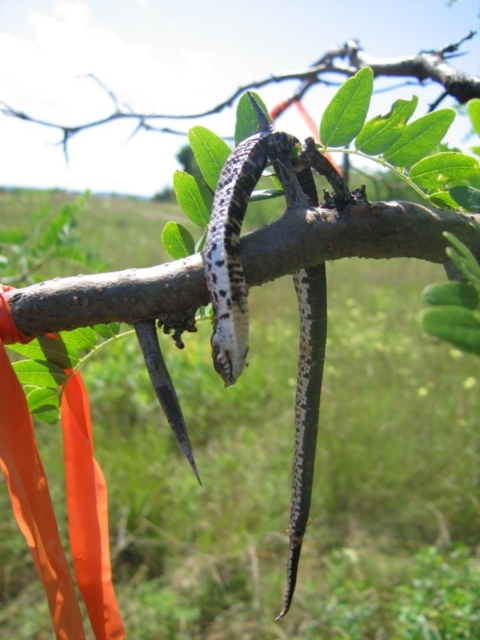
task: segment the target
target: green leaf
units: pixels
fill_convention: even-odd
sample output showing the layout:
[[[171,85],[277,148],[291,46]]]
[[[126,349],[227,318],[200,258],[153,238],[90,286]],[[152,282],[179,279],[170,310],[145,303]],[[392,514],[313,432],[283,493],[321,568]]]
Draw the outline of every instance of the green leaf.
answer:
[[[423,292],[424,301],[434,306],[440,305],[465,307],[473,310],[478,308],[479,298],[477,289],[472,285],[464,282],[452,281],[433,284],[426,287]]]
[[[170,221],[166,223],[162,233],[162,242],[164,247],[171,257],[175,259],[180,259],[192,255],[195,251],[195,243],[191,235],[187,229],[178,223]]]
[[[449,257],[458,269],[465,277],[469,281],[475,284],[480,284],[480,268],[475,257],[467,246],[452,234],[448,232],[444,232],[443,234],[452,245],[454,248],[449,247],[446,251]]]
[[[478,264],[473,254],[467,246],[455,236],[451,232],[443,232],[444,237],[448,240],[461,255],[470,262],[471,267],[477,267],[478,269]]]
[[[213,320],[214,314],[213,305],[210,303],[205,306],[198,307],[195,317],[197,321],[203,320],[204,319]]]
[[[202,234],[195,244],[194,251],[195,253],[203,251],[205,245],[208,229],[209,228],[205,227]]]
[[[238,103],[236,113],[236,122],[234,139],[236,144],[256,133],[258,126],[258,120],[256,112],[247,93],[244,93]],[[268,120],[271,121],[268,111],[263,101],[257,93],[250,91],[251,94],[258,104]]]
[[[428,114],[407,125],[399,138],[384,154],[384,159],[396,166],[403,167],[407,167],[413,165],[431,152],[441,141],[447,132],[455,117],[455,112],[451,109],[443,109]]]
[[[368,111],[373,87],[373,72],[368,66],[357,72],[354,76],[348,79],[339,89],[327,107],[323,115],[320,126],[320,138],[324,147],[346,146],[355,138],[362,128]]]
[[[121,326],[119,322],[113,322],[108,324],[100,324],[94,325],[93,329],[104,339],[110,339],[118,335]]]
[[[480,146],[475,146],[475,145],[471,147],[470,146],[470,150],[478,156],[480,156]]]
[[[449,191],[455,202],[468,211],[472,213],[480,213],[480,190],[470,186],[454,186]]]
[[[250,202],[263,200],[275,198],[280,197],[284,195],[284,191],[281,189],[265,189],[263,190],[257,190],[253,192],[249,200]]]
[[[69,369],[74,367],[79,361],[79,355],[76,348],[65,344],[62,340],[48,337],[42,337],[27,344],[18,344],[9,345],[9,349],[30,359],[40,361],[47,361],[55,364],[64,369]]]
[[[97,333],[90,327],[84,327],[68,331],[63,331],[59,333],[60,336],[66,345],[81,350],[86,350],[93,349],[97,343]]]
[[[428,195],[429,201],[435,206],[439,208],[449,209],[454,210],[458,210],[458,204],[452,197],[448,191],[436,191]]]
[[[478,312],[463,307],[453,306],[441,306],[424,310],[420,315],[420,322],[424,331],[429,334],[446,341],[458,348],[467,352],[480,355],[480,325]]]
[[[55,409],[55,408],[48,405],[43,406],[45,407],[40,407],[34,411],[30,411],[37,418],[48,424],[53,426],[57,424],[60,417],[59,413],[59,409]]]
[[[59,398],[60,398],[58,389],[34,387],[27,385],[24,388],[29,409],[32,414],[49,424],[55,424],[58,422],[59,414]]]
[[[188,133],[188,139],[199,167],[208,186],[214,193],[219,177],[224,164],[231,152],[230,148],[222,139],[212,132],[204,127],[197,126],[190,129]]]
[[[455,250],[451,248],[447,248],[446,251],[447,255],[454,264],[458,270],[465,278],[469,282],[475,285],[480,287],[480,270],[476,267],[472,269],[471,266],[467,260],[459,255]]]
[[[476,134],[480,135],[480,99],[476,98],[471,100],[467,103],[467,111],[471,120],[473,129]]]
[[[274,174],[270,174],[270,178],[274,184],[277,190],[282,192],[283,194],[283,187],[281,182],[278,177]]]
[[[52,363],[32,360],[23,360],[12,364],[20,382],[25,385],[32,385],[38,387],[45,387],[56,388],[65,382],[66,376],[63,369]]]
[[[173,179],[173,185],[177,200],[183,211],[192,222],[201,227],[207,226],[210,218],[213,200],[213,196],[206,186],[199,182],[191,175],[185,172],[179,171],[175,171]]]
[[[458,204],[447,191],[436,191],[428,196],[429,201],[433,204],[434,207],[438,207],[440,209],[450,209],[454,210],[458,209]]]
[[[409,172],[409,178],[421,187],[432,190],[440,190],[450,182],[466,180],[478,174],[478,161],[474,158],[461,153],[453,152],[444,152],[429,156],[421,160],[414,165]]]
[[[369,155],[377,155],[385,152],[399,137],[407,122],[414,112],[418,103],[418,97],[414,95],[410,101],[400,99],[394,102],[389,114],[377,116],[366,122],[356,138],[355,143],[356,148]]]
[[[480,170],[479,173],[474,176],[470,177],[468,181],[468,186],[473,187],[478,190],[480,190]]]

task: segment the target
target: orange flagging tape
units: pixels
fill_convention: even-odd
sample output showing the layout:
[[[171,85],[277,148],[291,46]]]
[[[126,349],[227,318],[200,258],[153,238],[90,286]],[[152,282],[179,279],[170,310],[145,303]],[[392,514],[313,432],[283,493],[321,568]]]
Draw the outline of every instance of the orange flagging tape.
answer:
[[[274,121],[289,107],[294,104],[299,112],[310,131],[316,143],[320,144],[319,130],[318,129],[310,115],[306,110],[302,103],[298,100],[293,101],[289,100],[285,100],[271,109],[270,114],[272,121]]]
[[[109,545],[107,489],[103,474],[93,454],[93,442],[88,397],[85,387],[79,373],[75,373],[68,381],[63,391],[61,403],[62,425],[63,434],[70,546],[73,559],[76,578],[97,640],[120,640],[126,636],[116,600],[112,582]]]
[[[300,101],[295,101],[294,103],[297,109],[300,113],[303,119],[310,131],[316,143],[320,144],[321,143],[319,134],[319,130],[308,112]]]
[[[0,286],[0,467],[5,476],[15,518],[20,529],[26,540],[38,574],[46,593],[57,640],[85,640],[85,631],[73,583],[61,541],[45,474],[38,450],[32,421],[22,388],[10,364],[3,345],[17,342],[26,343],[31,340],[17,329],[11,315],[6,294],[10,287]],[[66,385],[62,399],[62,425],[64,440],[67,505],[69,509],[69,533],[77,581],[97,640],[120,640],[126,636],[122,623],[111,581],[109,549],[106,484],[101,471],[93,456],[93,445],[87,395],[79,374],[74,374]],[[86,522],[79,522],[83,517],[87,518]]]
[[[273,121],[274,121],[291,105],[291,101],[289,100],[285,100],[280,103],[270,111],[270,116]]]

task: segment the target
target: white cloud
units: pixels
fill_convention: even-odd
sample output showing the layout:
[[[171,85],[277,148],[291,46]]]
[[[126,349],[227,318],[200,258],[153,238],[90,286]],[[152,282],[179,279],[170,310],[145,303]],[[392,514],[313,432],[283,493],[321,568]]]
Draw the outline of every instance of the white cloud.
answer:
[[[94,82],[78,80],[78,76],[94,74],[122,101],[127,103],[136,111],[154,112],[162,109],[179,113],[189,101],[192,91],[204,84],[205,74],[213,75],[208,56],[189,51],[178,52],[164,61],[151,54],[145,45],[128,42],[105,26],[96,23],[86,2],[61,2],[57,4],[53,15],[48,15],[37,10],[32,12],[29,20],[33,34],[31,39],[21,39],[4,33],[0,35],[0,58],[10,62],[0,69],[0,85],[3,98],[14,106],[35,113],[40,117],[54,119],[62,118],[71,123],[105,114],[112,109],[112,103]]]
[[[92,73],[114,92],[121,103],[127,103],[136,112],[160,112],[180,113],[191,103],[192,91],[204,95],[205,76],[214,76],[208,56],[191,50],[180,51],[171,46],[168,57],[164,53],[168,44],[164,41],[157,58],[144,43],[129,42],[95,19],[93,12],[87,3],[60,1],[51,14],[36,10],[31,12],[29,19],[31,35],[28,39],[0,32],[0,58],[10,63],[0,67],[0,98],[12,107],[35,117],[64,125],[76,125],[107,116],[113,112],[114,106],[107,93],[93,80],[78,77]],[[69,144],[70,166],[66,165],[60,148],[50,146],[61,138],[61,132],[0,117],[0,184],[57,186],[80,190],[86,189],[152,194],[169,181],[176,166],[173,157],[182,139],[152,134],[138,134],[132,142],[125,143],[136,123],[118,123],[85,131],[74,137]],[[175,33],[169,33],[168,38],[175,38]]]
[[[78,25],[87,25],[90,19],[90,11],[88,5],[83,2],[59,2],[55,8],[55,12],[57,15],[65,17],[66,21]]]

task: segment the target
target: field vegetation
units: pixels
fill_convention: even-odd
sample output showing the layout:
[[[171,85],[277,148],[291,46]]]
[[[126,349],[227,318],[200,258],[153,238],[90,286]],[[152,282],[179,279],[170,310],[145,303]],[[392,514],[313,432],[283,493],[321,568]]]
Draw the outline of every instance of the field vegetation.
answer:
[[[129,637],[138,640],[287,640],[406,640],[456,640],[480,637],[480,559],[477,554],[480,525],[480,429],[479,360],[422,335],[417,318],[424,306],[422,288],[445,277],[441,266],[410,260],[369,261],[352,259],[328,264],[329,328],[312,517],[304,545],[293,609],[281,623],[272,623],[281,608],[285,580],[298,328],[296,301],[289,277],[252,290],[250,367],[234,387],[226,391],[211,365],[209,322],[200,323],[197,334],[186,335],[186,350],[178,351],[170,338],[162,335],[162,345],[183,408],[203,486],[199,487],[175,442],[151,388],[134,335],[94,356],[82,372],[91,397],[97,456],[109,483],[111,544],[117,592]],[[113,196],[90,196],[77,217],[81,247],[107,270],[149,266],[167,260],[159,240],[166,220],[184,220],[176,204]],[[0,487],[0,638],[49,640],[53,637],[47,607],[27,549],[11,515],[6,486]],[[31,217],[42,208],[54,212],[75,197],[58,191],[0,190],[0,230],[21,228],[27,233],[39,233]],[[63,534],[66,538],[60,429],[37,423],[37,432]],[[280,201],[255,203],[247,213],[247,230],[268,222],[281,213]],[[371,198],[413,198],[379,177],[368,187]],[[62,259],[42,265],[41,278],[74,274],[79,268]]]

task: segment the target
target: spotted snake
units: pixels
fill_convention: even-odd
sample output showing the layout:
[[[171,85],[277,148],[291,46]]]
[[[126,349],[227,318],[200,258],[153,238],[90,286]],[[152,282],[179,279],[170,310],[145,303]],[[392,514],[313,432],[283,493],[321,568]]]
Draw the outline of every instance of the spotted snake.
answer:
[[[267,164],[272,164],[283,185],[289,207],[298,197],[307,206],[314,207],[319,205],[310,165],[300,166],[299,161],[288,157],[300,141],[286,133],[274,131],[252,96],[250,97],[260,125],[260,131],[239,143],[227,160],[220,176],[214,198],[211,218],[204,251],[205,278],[215,312],[212,351],[214,366],[227,387],[235,383],[245,367],[248,350],[248,290],[241,261],[239,244],[241,228],[249,199]],[[323,263],[293,275],[300,316],[300,338],[295,410],[295,439],[289,533],[289,554],[287,566],[287,585],[283,608],[276,621],[288,612],[293,596],[304,533],[308,522],[312,487],[326,336],[326,288],[325,267]]]

